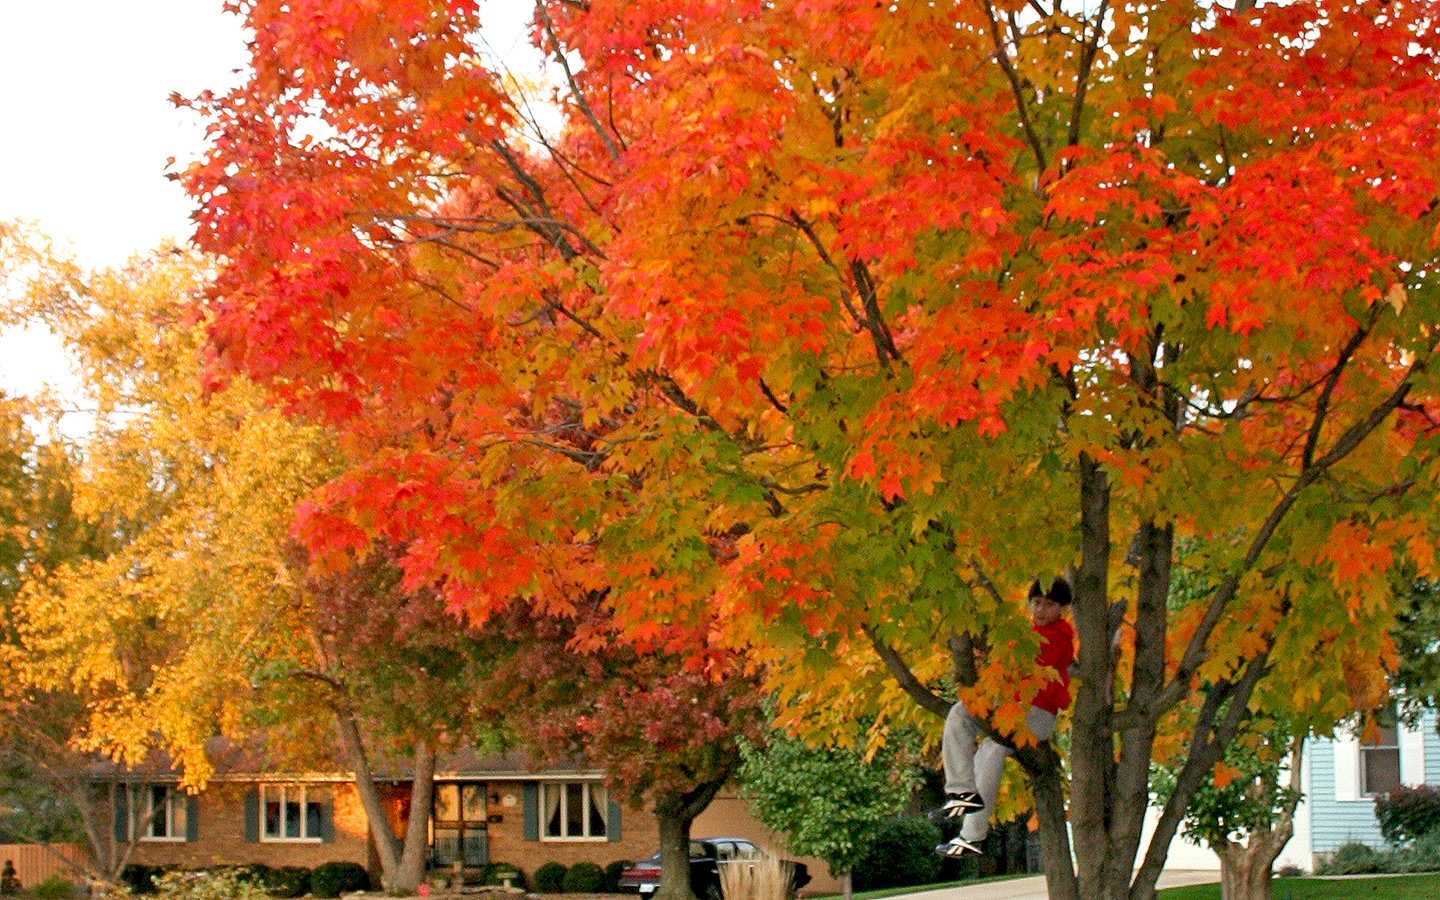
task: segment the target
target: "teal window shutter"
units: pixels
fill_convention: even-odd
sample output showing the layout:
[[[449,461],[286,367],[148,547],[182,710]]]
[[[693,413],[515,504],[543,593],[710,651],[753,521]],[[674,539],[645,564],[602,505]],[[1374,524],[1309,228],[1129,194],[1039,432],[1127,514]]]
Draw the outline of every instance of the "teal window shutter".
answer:
[[[334,809],[333,800],[327,800],[321,804],[321,812],[320,827],[321,831],[320,836],[322,842],[329,843],[334,841],[334,822],[333,811]]]
[[[186,795],[186,828],[185,841],[190,842],[198,841],[198,798],[195,794]]]
[[[611,799],[608,803],[606,827],[606,838],[608,842],[615,842],[621,840],[621,806]]]
[[[116,844],[126,843],[129,839],[128,818],[129,793],[125,784],[116,784],[114,792],[114,839]]]
[[[526,782],[523,786],[523,839],[529,841],[539,841],[539,785],[535,782]]]
[[[250,843],[258,842],[259,834],[260,800],[258,787],[252,786],[245,793],[245,819],[244,826],[245,842]]]

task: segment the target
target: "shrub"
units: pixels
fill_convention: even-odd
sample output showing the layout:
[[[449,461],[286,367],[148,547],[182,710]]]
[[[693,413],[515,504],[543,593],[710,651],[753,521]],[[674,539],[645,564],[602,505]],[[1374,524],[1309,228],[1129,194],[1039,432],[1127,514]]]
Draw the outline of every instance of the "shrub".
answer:
[[[1414,840],[1409,846],[1396,850],[1392,855],[1392,867],[1394,871],[1405,873],[1434,872],[1440,871],[1440,829],[1436,829]]]
[[[162,867],[131,863],[123,867],[120,878],[132,894],[143,895],[155,894],[157,890],[155,879],[165,873]]]
[[[1344,875],[1381,873],[1387,868],[1386,857],[1367,845],[1357,842],[1350,842],[1337,849],[1329,860],[1316,867],[1316,875]]]
[[[575,893],[595,893],[601,890],[605,876],[604,869],[596,863],[590,862],[579,862],[568,868],[563,879],[563,887],[566,892]]]
[[[363,866],[352,862],[329,862],[316,867],[310,872],[310,891],[316,898],[336,898],[342,893],[369,889],[369,875]]]
[[[1393,845],[1404,844],[1440,829],[1440,792],[1427,784],[1416,787],[1403,787],[1375,798],[1375,811],[1383,837]]]
[[[75,891],[75,884],[59,875],[52,875],[32,888],[33,896],[39,900],[63,900],[72,896]]]
[[[852,871],[852,886],[856,890],[862,891],[927,884],[937,880],[942,860],[933,851],[942,838],[938,825],[917,816],[903,816],[882,821],[875,838]]]
[[[261,877],[261,882],[270,896],[276,898],[295,898],[303,896],[311,891],[311,870],[306,867],[288,865],[266,870]]]
[[[517,866],[503,862],[495,862],[486,866],[480,876],[480,883],[485,886],[501,886],[504,882],[504,874],[508,873],[512,876],[510,880],[512,886],[522,889],[526,888],[526,880],[524,872]]]
[[[223,864],[211,866],[202,871],[214,875],[230,875],[239,880],[258,884],[263,887],[267,886],[266,880],[272,873],[270,867],[262,863],[245,863],[241,864]]]
[[[564,885],[567,869],[563,864],[551,861],[542,865],[535,871],[534,880],[536,890],[543,893],[561,893],[564,889]]]
[[[605,893],[619,893],[619,880],[624,870],[633,864],[627,860],[617,860],[608,864],[604,870],[604,880],[601,891]]]
[[[173,871],[165,873],[155,880],[158,893],[166,900],[266,900],[263,888],[252,872],[233,867],[217,871]]]

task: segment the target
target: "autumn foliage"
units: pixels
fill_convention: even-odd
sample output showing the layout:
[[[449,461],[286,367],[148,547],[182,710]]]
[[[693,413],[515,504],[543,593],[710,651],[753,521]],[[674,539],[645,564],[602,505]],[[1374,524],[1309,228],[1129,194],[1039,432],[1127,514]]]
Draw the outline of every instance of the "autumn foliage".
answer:
[[[341,429],[355,467],[317,493],[300,528],[316,557],[340,561],[382,539],[404,547],[407,585],[430,585],[479,622],[520,599],[542,613],[569,613],[577,596],[603,592],[611,624],[637,649],[682,652],[699,672],[733,649],[768,667],[789,725],[824,733],[943,709],[955,681],[1003,732],[1015,728],[1038,678],[1007,688],[1036,648],[1013,597],[1032,574],[1075,566],[1079,672],[1068,802],[1079,873],[1069,871],[1060,767],[1042,748],[1020,758],[1034,781],[1053,897],[1149,896],[1183,808],[1252,703],[1294,706],[1318,729],[1366,704],[1389,663],[1387,571],[1399,561],[1435,571],[1435,448],[1437,39],[1431,3],[1144,4],[944,3],[550,0],[538,4],[532,38],[557,61],[562,129],[541,131],[520,88],[490,69],[477,49],[484,16],[473,2],[236,2],[256,36],[248,82],[232,93],[189,100],[210,118],[212,151],[180,176],[200,205],[196,241],[224,262],[209,298],[215,384],[237,371],[266,382],[290,408]],[[1150,758],[1175,754],[1184,764],[1154,845],[1140,845]],[[1168,605],[1175,538],[1197,537],[1208,588],[1175,610]],[[715,640],[667,644],[668,626],[704,623]]]

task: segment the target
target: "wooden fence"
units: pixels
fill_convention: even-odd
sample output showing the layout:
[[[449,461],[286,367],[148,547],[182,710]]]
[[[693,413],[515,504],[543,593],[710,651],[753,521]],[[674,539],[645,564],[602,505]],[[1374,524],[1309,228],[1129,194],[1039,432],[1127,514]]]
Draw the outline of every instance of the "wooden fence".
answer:
[[[69,859],[84,868],[85,857],[81,846],[73,844],[53,844],[46,846],[35,844],[0,844],[0,867],[7,860],[12,861],[22,888],[28,889],[54,875],[58,875],[72,882],[78,882],[83,878],[77,871],[64,863],[59,856]]]

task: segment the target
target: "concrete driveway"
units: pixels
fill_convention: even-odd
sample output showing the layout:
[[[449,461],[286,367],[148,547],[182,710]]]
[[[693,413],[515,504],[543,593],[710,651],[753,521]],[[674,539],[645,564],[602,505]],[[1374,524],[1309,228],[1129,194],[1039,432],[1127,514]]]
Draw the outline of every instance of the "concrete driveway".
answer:
[[[1000,881],[995,881],[915,892],[890,898],[890,900],[1048,900],[1044,877],[1039,875]],[[1166,870],[1159,876],[1158,887],[1163,888],[1214,882],[1219,880],[1219,871],[1187,870]]]

